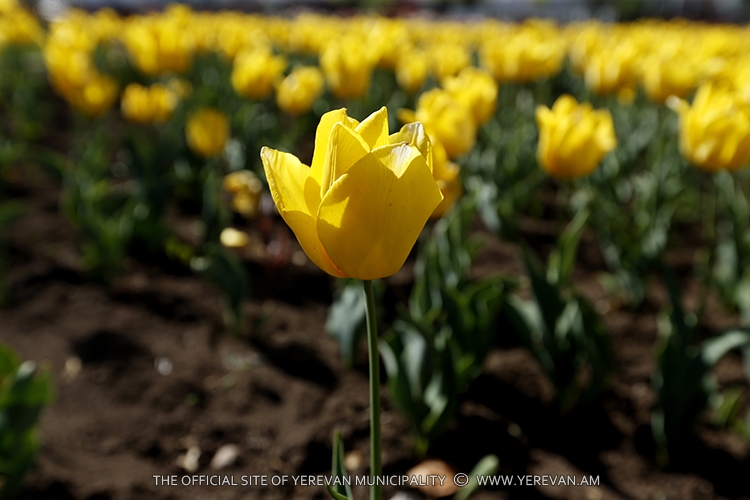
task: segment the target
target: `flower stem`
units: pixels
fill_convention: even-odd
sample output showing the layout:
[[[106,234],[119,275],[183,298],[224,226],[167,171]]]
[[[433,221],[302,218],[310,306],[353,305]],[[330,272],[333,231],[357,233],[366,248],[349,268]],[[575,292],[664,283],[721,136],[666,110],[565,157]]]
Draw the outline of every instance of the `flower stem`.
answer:
[[[382,494],[382,485],[377,484],[377,480],[382,474],[381,451],[381,429],[380,416],[381,412],[380,399],[380,375],[377,326],[373,289],[371,281],[363,281],[366,304],[367,328],[369,360],[370,408],[370,433],[371,459],[370,473],[373,478],[374,483],[370,490],[370,500],[381,500]]]

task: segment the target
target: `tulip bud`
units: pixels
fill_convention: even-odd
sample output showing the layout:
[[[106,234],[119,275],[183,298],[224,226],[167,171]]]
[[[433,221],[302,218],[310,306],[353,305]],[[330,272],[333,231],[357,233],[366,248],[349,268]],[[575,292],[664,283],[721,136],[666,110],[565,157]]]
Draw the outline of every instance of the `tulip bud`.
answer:
[[[192,151],[200,156],[207,157],[219,154],[223,151],[230,134],[229,123],[225,115],[219,110],[212,108],[202,108],[190,116],[187,121],[185,131],[188,146]]]
[[[670,97],[666,103],[680,114],[680,149],[683,156],[696,166],[712,172],[724,169],[735,170],[750,164],[750,105],[737,93],[725,87],[707,83],[699,88],[691,105],[675,97]]]
[[[538,160],[542,168],[553,177],[562,178],[574,178],[588,175],[596,169],[604,156],[615,148],[617,143],[611,114],[606,110],[593,110],[589,103],[578,104],[572,96],[564,95],[558,98],[551,110],[545,106],[539,106],[536,111],[536,118],[539,129]]]
[[[276,101],[280,109],[292,115],[299,115],[308,112],[322,93],[324,89],[325,82],[322,74],[318,68],[313,66],[306,66],[296,68],[280,83],[277,89]]]

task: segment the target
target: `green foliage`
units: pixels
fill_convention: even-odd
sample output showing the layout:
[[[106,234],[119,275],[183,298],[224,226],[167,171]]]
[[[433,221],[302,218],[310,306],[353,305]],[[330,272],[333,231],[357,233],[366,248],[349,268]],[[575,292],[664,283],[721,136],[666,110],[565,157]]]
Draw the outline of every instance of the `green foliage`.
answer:
[[[599,240],[603,257],[611,274],[606,284],[614,291],[622,292],[626,303],[636,307],[642,303],[647,285],[645,281],[667,245],[674,217],[681,205],[686,205],[686,182],[687,165],[677,151],[677,117],[667,109],[654,109],[653,105],[647,104],[628,111],[615,107],[614,117],[620,145],[614,154],[606,157],[599,169],[589,178],[580,180],[573,198],[589,207],[592,213],[591,225]]]
[[[491,476],[495,474],[499,465],[499,460],[497,456],[493,455],[488,455],[484,457],[477,463],[469,474],[469,483],[460,489],[459,492],[454,495],[453,500],[466,500],[481,487],[477,480],[477,476]]]
[[[334,300],[329,309],[326,324],[326,332],[335,338],[339,344],[342,362],[347,367],[353,367],[358,353],[367,334],[366,313],[366,306],[362,290],[362,286],[360,280],[339,280],[340,286],[335,295]],[[384,287],[380,281],[374,281],[373,286],[376,303],[379,303],[384,291]],[[378,316],[382,317],[382,307],[376,307]]]
[[[337,430],[334,435],[333,445],[331,477],[340,479],[340,481],[333,480],[333,484],[326,486],[329,493],[334,500],[353,500],[352,490],[345,479],[349,477],[345,468],[344,461],[345,457],[343,443],[340,434]]]
[[[735,178],[725,171],[714,176],[718,196],[726,216],[716,224],[717,237],[715,253],[715,262],[712,272],[712,278],[722,299],[729,309],[739,309],[744,326],[750,326],[750,210],[747,199],[742,188],[742,177]]]
[[[466,179],[466,190],[475,197],[477,212],[488,229],[513,239],[518,235],[517,217],[520,212],[537,210],[535,193],[547,176],[537,165],[536,152],[538,134],[534,116],[535,105],[534,91],[546,86],[529,87],[512,84],[503,84],[499,90],[497,112],[479,131],[477,145],[462,160],[462,177]]]
[[[48,125],[51,121],[51,106],[39,106],[41,102],[49,99],[49,88],[46,71],[41,51],[33,45],[22,46],[7,44],[0,48],[0,114],[4,119],[0,125],[0,134],[6,134],[21,142],[38,139],[45,133]]]
[[[417,439],[417,454],[426,454],[431,442],[445,430],[457,411],[459,397],[481,371],[485,357],[495,343],[498,315],[508,292],[509,285],[497,277],[473,282],[468,279],[472,257],[478,245],[466,237],[475,213],[472,199],[466,199],[451,212],[437,223],[421,248],[415,271],[415,283],[410,299],[410,306],[395,323],[381,344],[381,351],[387,372],[390,395],[406,416]]]
[[[732,329],[698,343],[695,321],[683,311],[677,284],[667,271],[666,277],[671,303],[669,321],[665,322],[656,352],[656,372],[653,378],[653,384],[657,394],[657,401],[652,413],[652,431],[658,447],[658,461],[664,465],[678,452],[696,423],[707,407],[710,400],[718,397],[716,380],[711,371],[712,367],[731,350],[740,348],[750,355],[750,330]]]
[[[598,316],[589,303],[573,289],[570,280],[578,242],[589,216],[587,212],[581,211],[561,234],[556,248],[550,256],[546,271],[540,262],[527,248],[523,247],[523,255],[535,300],[524,300],[517,296],[511,296],[505,303],[504,312],[516,332],[532,352],[555,389],[559,410],[566,412],[595,398],[605,386],[613,367],[613,355],[609,339]]]
[[[46,370],[40,370],[35,363],[29,361],[21,363],[10,349],[0,344],[0,500],[10,499],[19,488],[23,478],[33,465],[38,446],[36,424],[42,409],[50,404],[53,398],[53,389],[50,373]]]

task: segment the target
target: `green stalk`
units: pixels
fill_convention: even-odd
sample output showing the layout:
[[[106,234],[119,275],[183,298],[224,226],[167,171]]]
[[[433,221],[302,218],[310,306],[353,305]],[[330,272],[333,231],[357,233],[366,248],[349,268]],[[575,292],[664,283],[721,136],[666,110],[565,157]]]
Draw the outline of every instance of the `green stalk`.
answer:
[[[381,451],[381,427],[380,418],[381,414],[380,397],[380,379],[378,341],[374,294],[371,281],[363,281],[365,293],[369,360],[370,408],[370,422],[371,460],[370,473],[375,483],[370,490],[370,500],[381,500],[382,494],[382,486],[377,484],[377,480],[382,474]]]
[[[715,257],[717,241],[716,229],[719,191],[720,188],[715,177],[711,176],[711,185],[708,191],[707,209],[704,213],[703,222],[703,232],[704,242],[707,246],[708,250],[708,255],[706,261],[706,274],[703,280],[703,288],[697,314],[698,325],[703,321],[707,305],[707,300],[713,284],[713,269]]]

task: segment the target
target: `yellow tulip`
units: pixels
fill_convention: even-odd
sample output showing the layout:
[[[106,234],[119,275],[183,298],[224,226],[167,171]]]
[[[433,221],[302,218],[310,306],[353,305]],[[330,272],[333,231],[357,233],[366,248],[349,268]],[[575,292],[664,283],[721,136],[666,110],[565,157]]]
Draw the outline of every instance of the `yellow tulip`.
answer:
[[[468,50],[464,46],[452,43],[442,43],[438,44],[432,44],[429,48],[429,53],[431,61],[431,72],[440,80],[456,75],[463,69],[471,64],[471,56]]]
[[[635,97],[638,77],[637,64],[638,54],[634,45],[626,41],[619,41],[605,46],[593,52],[583,65],[586,85],[600,95],[617,94],[622,102],[631,102]]]
[[[642,73],[643,85],[646,95],[652,100],[659,103],[664,103],[669,96],[673,95],[680,98],[684,98],[696,88],[700,81],[701,77],[699,64],[687,55],[684,50],[654,54],[644,59]]]
[[[117,84],[111,77],[97,73],[92,74],[86,83],[74,93],[66,97],[72,105],[74,107],[89,116],[97,116],[112,108],[115,103],[119,93],[119,89]]]
[[[521,25],[515,33],[500,34],[485,41],[482,45],[480,52],[482,65],[492,71],[495,77],[499,81],[529,82],[553,76],[560,71],[566,52],[565,41],[554,26],[540,21]]]
[[[313,262],[330,275],[370,280],[392,275],[401,268],[427,220],[442,198],[423,151],[429,150],[428,140],[421,125],[413,125],[409,130],[416,146],[406,141],[392,144],[389,136],[387,110],[383,107],[360,123],[347,116],[345,109],[328,112],[322,117],[316,133],[314,154],[310,168],[295,156],[265,147],[260,152],[272,196],[281,215],[296,235],[304,251]]]
[[[443,88],[448,92],[458,101],[466,105],[471,111],[477,125],[485,124],[495,112],[498,90],[498,85],[490,73],[475,67],[466,67],[455,77],[445,79],[442,83]]]
[[[204,157],[214,156],[222,152],[229,137],[230,132],[229,123],[225,115],[219,110],[212,108],[202,108],[194,113],[188,118],[185,129],[187,142],[190,149],[197,154]]]
[[[399,87],[408,92],[415,93],[421,89],[429,73],[429,63],[427,55],[423,52],[417,49],[412,48],[406,50],[398,59],[395,69],[396,77]]]
[[[124,118],[132,122],[141,124],[156,123],[162,123],[168,121],[177,105],[178,99],[176,94],[162,84],[155,84],[150,87],[145,87],[138,84],[129,84],[125,89],[121,98],[121,108]]]
[[[429,134],[444,146],[449,158],[455,158],[468,152],[474,145],[476,138],[476,124],[471,110],[464,104],[456,99],[448,92],[442,89],[436,88],[421,94],[418,100],[416,112],[408,110],[401,110],[399,117],[403,122],[421,122]]]
[[[596,169],[604,156],[615,148],[617,143],[611,114],[606,110],[593,110],[589,103],[578,104],[574,98],[568,95],[563,95],[557,99],[551,110],[545,106],[539,106],[536,111],[536,118],[539,130],[538,158],[542,168],[555,178],[574,178],[588,175]]]
[[[245,97],[253,99],[264,99],[272,93],[275,84],[282,77],[287,65],[286,60],[282,57],[274,56],[269,48],[265,47],[240,53],[236,58],[231,76],[231,83],[237,93]]]
[[[276,101],[280,109],[292,115],[299,115],[308,112],[323,92],[325,83],[324,78],[321,72],[317,67],[311,66],[297,67],[280,83],[277,89]]]
[[[691,105],[673,96],[667,101],[670,106],[678,111],[680,120],[680,151],[694,165],[712,172],[724,169],[735,170],[750,164],[750,105],[739,94],[721,86],[708,83],[699,88]]]
[[[332,93],[339,99],[348,99],[362,96],[367,92],[374,67],[377,61],[376,56],[360,38],[355,36],[331,40],[322,51],[320,58],[320,64]]]
[[[456,163],[449,161],[447,154],[443,146],[439,142],[432,140],[433,163],[433,175],[443,196],[443,200],[436,208],[431,215],[430,219],[436,219],[441,217],[450,210],[455,203],[463,194],[463,187],[459,176],[460,168]]]
[[[231,206],[234,211],[249,219],[255,217],[258,212],[263,187],[261,182],[255,174],[249,170],[243,170],[229,173],[223,180],[223,186],[226,191],[232,195]]]

